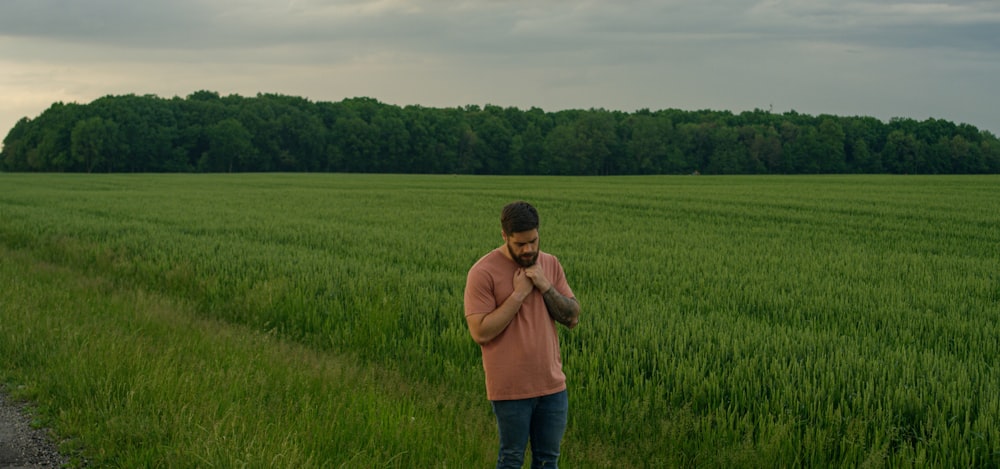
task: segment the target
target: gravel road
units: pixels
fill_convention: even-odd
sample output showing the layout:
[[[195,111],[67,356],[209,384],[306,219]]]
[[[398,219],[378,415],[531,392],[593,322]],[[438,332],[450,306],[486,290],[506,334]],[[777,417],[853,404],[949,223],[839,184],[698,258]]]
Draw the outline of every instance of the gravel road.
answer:
[[[48,438],[46,430],[32,427],[24,405],[16,402],[12,402],[0,389],[0,468],[6,469],[31,468],[59,468],[68,462],[57,452],[55,444]]]

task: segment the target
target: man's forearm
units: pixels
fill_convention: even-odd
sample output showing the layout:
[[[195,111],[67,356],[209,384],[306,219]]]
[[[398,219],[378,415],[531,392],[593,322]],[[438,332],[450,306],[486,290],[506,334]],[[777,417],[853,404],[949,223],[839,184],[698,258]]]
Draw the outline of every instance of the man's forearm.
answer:
[[[580,310],[579,303],[573,298],[569,298],[561,294],[554,288],[550,288],[542,295],[549,314],[554,320],[564,325],[568,328],[572,328],[576,326],[578,322]]]
[[[506,328],[516,315],[521,305],[524,300],[523,296],[514,293],[507,298],[503,303],[492,312],[485,314],[478,318],[478,322],[470,325],[473,337],[476,342],[483,345],[491,341],[499,335]]]

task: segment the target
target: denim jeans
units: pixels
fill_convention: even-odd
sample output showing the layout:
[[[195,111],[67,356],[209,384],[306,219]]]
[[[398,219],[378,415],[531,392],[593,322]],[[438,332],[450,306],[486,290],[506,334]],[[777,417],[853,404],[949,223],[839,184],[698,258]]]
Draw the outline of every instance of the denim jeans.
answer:
[[[520,400],[492,401],[492,406],[496,416],[499,433],[500,446],[496,469],[516,468],[521,469],[523,462],[526,448],[530,439],[532,458],[531,469],[557,469],[561,442],[567,424],[568,404],[568,396],[566,390],[550,395]]]

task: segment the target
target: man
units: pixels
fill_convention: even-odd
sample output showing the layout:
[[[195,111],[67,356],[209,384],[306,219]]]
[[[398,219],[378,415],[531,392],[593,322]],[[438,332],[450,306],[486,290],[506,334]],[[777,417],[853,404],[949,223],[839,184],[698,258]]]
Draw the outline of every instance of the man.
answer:
[[[571,329],[578,324],[580,309],[557,258],[539,250],[539,220],[537,210],[527,202],[519,201],[504,206],[501,215],[501,233],[504,244],[481,258],[470,269],[464,294],[465,317],[472,337],[481,346],[487,393],[496,417],[500,443],[497,468],[521,468],[529,439],[532,451],[532,468],[557,468],[561,441],[567,422],[568,402],[555,321]]]

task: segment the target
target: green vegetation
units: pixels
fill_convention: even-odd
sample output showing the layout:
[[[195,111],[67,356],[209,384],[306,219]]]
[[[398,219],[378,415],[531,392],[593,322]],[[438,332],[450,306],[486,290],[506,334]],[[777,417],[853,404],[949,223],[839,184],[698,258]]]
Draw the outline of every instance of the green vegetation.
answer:
[[[493,450],[483,435],[492,424],[487,413],[473,407],[478,401],[454,402],[430,386],[413,385],[396,374],[359,366],[331,353],[323,353],[239,327],[199,318],[184,302],[140,289],[127,289],[1,248],[0,275],[7,290],[0,302],[4,310],[0,350],[5,362],[0,374],[15,396],[36,401],[42,423],[53,425],[63,440],[60,450],[72,455],[74,466],[87,462],[94,467],[444,467],[463,467],[463,461],[490,459]],[[433,441],[448,433],[454,443],[446,452],[420,442]]]
[[[459,467],[490,465],[495,438],[477,350],[462,319],[461,295],[467,268],[499,243],[498,208],[514,198],[531,200],[542,214],[542,249],[558,255],[584,308],[580,328],[561,333],[572,408],[563,461],[565,467],[1000,466],[1000,374],[997,370],[1000,302],[997,176],[625,177],[588,178],[285,174],[211,175],[114,175],[0,174],[0,357],[0,384],[37,403],[39,420],[67,439],[66,449],[100,466]]]
[[[297,97],[262,94],[251,98],[200,91],[183,98],[164,99],[154,96],[106,96],[88,104],[56,103],[34,119],[23,118],[6,135],[0,158],[0,171],[87,172],[315,172],[528,175],[755,174],[880,173],[905,174],[1000,174],[1000,141],[990,132],[944,120],[895,118],[886,123],[871,117],[812,116],[791,112],[776,114],[758,109],[737,114],[726,111],[641,110],[631,113],[599,109],[546,112],[537,108],[526,110],[488,105],[443,109],[388,105],[367,97],[316,103]]]

